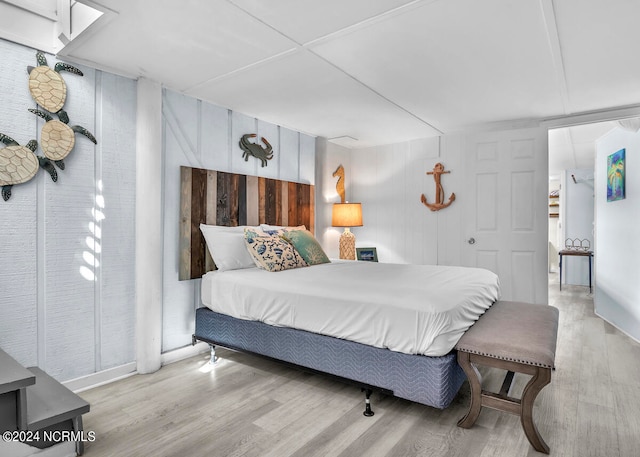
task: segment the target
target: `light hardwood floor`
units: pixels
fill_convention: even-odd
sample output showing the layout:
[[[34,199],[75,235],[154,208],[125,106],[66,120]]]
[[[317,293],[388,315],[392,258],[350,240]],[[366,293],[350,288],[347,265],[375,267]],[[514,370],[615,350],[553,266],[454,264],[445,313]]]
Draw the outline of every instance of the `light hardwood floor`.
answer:
[[[469,394],[466,382],[449,408],[441,410],[378,394],[372,396],[373,418],[363,417],[364,396],[359,389],[319,376],[299,372],[259,358],[219,349],[220,362],[212,369],[205,354],[166,366],[153,375],[139,375],[84,392],[80,395],[91,403],[91,412],[84,417],[85,431],[95,431],[96,442],[86,444],[86,457],[113,456],[349,456],[452,456],[505,457],[542,455],[533,450],[526,439],[517,416],[485,409],[473,428],[467,430],[455,426],[468,407]],[[594,315],[592,299],[586,287],[566,286],[560,293],[556,282],[550,285],[550,303],[560,309],[560,326],[555,371],[550,385],[546,386],[537,398],[534,415],[539,431],[551,448],[551,456],[635,457],[640,455],[640,345]],[[497,370],[484,370],[485,381],[491,388],[499,390],[503,374]],[[518,395],[528,379],[516,375]]]

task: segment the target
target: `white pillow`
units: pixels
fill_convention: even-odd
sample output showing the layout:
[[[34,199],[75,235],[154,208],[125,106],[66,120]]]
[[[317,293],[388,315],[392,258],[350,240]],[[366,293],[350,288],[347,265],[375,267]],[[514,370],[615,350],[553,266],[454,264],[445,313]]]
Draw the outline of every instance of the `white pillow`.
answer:
[[[252,256],[247,250],[244,238],[244,230],[246,226],[231,227],[200,224],[200,229],[204,237],[210,253],[218,270],[222,271],[239,269],[252,268],[256,266]]]

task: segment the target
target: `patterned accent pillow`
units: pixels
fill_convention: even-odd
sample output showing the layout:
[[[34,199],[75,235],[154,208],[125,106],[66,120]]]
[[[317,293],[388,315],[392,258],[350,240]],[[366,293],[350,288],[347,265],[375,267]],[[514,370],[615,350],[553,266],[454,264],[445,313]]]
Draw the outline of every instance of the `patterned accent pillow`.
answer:
[[[296,230],[306,230],[306,225],[294,226],[274,226],[265,224],[261,224],[260,229],[265,233],[269,235],[275,235],[280,236],[289,231]]]
[[[259,231],[248,228],[245,231],[245,241],[248,251],[252,256],[256,265],[260,268],[272,272],[282,271],[284,270],[309,266],[290,243],[278,236],[272,236]]]
[[[308,265],[313,265],[325,263],[330,263],[329,259],[318,242],[315,238],[312,233],[307,230],[295,230],[285,232],[282,236],[285,240],[289,241],[301,255]]]

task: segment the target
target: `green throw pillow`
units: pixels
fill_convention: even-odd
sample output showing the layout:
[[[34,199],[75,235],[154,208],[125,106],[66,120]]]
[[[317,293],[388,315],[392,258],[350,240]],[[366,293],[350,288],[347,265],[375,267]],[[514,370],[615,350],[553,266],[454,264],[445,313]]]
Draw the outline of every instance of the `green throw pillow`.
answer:
[[[281,235],[286,240],[292,244],[309,266],[324,263],[330,263],[329,259],[318,242],[314,237],[312,233],[307,230],[294,230],[292,231],[288,231]]]

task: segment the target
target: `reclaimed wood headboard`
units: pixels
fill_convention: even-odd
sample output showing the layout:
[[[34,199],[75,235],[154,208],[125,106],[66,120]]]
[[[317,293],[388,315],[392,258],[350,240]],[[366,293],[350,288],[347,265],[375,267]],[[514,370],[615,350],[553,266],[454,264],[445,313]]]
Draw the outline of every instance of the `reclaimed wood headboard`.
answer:
[[[199,278],[205,273],[214,269],[214,265],[199,227],[200,223],[225,226],[254,225],[264,224],[287,226],[305,225],[313,234],[314,230],[314,185],[188,167],[182,166],[180,170],[181,175],[180,234],[179,247],[180,251],[179,280]]]

